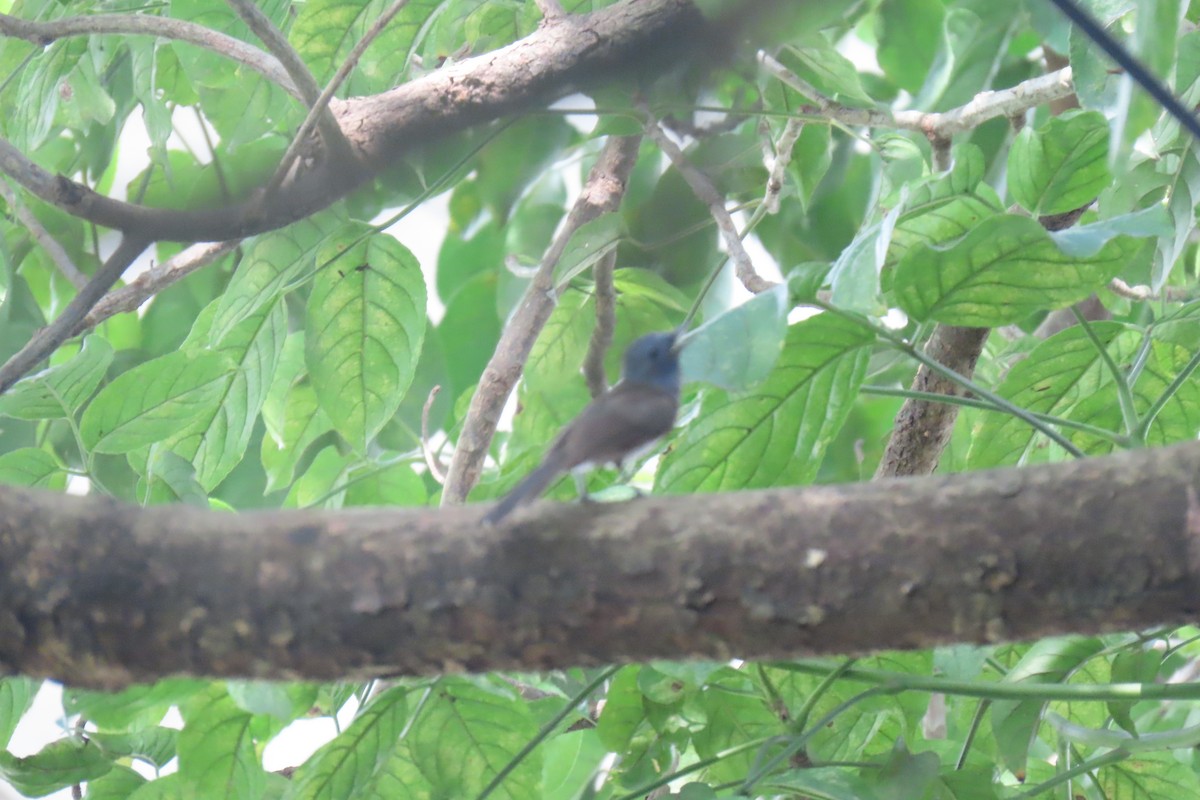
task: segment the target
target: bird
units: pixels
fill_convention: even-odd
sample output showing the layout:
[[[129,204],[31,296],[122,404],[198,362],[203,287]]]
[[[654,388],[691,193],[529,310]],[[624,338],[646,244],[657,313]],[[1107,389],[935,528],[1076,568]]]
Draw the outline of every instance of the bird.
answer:
[[[633,342],[624,355],[622,377],[619,383],[593,400],[575,419],[562,429],[540,464],[490,510],[484,518],[486,524],[496,524],[520,504],[536,499],[558,476],[568,471],[580,473],[592,467],[612,463],[622,467],[625,461],[670,431],[674,424],[679,404],[681,380],[677,331],[650,333]]]

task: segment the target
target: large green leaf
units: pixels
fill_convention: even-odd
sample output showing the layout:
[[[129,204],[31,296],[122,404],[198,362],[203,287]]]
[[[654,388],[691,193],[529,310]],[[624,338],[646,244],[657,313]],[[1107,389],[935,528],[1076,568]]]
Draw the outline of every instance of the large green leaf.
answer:
[[[1009,153],[1007,171],[1009,187],[1016,201],[1036,216],[1067,212],[1091,202],[1112,181],[1107,164],[1109,128],[1104,116],[1098,112],[1076,112],[1051,119],[1045,126],[1037,130],[1027,126],[1018,135]]]
[[[1014,323],[1039,310],[1063,307],[1086,297],[1118,273],[1137,245],[1123,234],[1132,232],[1113,219],[1070,232],[1073,236],[1053,237],[1034,219],[1006,214],[986,219],[959,241],[943,248],[916,243],[896,266],[893,288],[900,306],[918,320],[933,320],[954,325],[984,327]],[[1156,211],[1155,218],[1137,216],[1147,226],[1134,229],[1144,236],[1156,230],[1161,219]]]
[[[120,375],[100,392],[87,408],[79,425],[84,445],[91,451],[103,453],[124,453],[194,429],[218,405],[235,366],[226,354],[214,352],[196,354],[178,351],[144,363]]]
[[[171,444],[171,449],[194,464],[197,482],[208,491],[214,489],[240,462],[245,452],[274,374],[283,346],[287,330],[286,311],[281,301],[272,306],[264,306],[238,324],[213,347],[214,351],[227,355],[237,368],[227,378],[224,391],[197,431],[176,439]]]
[[[414,375],[425,332],[426,287],[417,259],[393,237],[376,233],[361,241],[359,234],[369,230],[364,226],[359,230],[350,228],[321,247],[318,261],[327,264],[318,275],[309,298],[306,326],[306,361],[319,402],[335,427],[360,452],[395,412]]]
[[[0,678],[0,747],[7,747],[14,731],[21,719],[32,704],[40,683],[34,679],[18,676]]]
[[[228,286],[219,296],[210,331],[210,341],[219,341],[239,323],[275,300],[290,287],[307,279],[320,264],[316,259],[317,248],[332,231],[337,218],[330,212],[311,217],[257,238],[243,257]]]
[[[60,489],[65,487],[65,472],[53,455],[43,449],[32,448],[20,448],[0,454],[0,484]]]
[[[98,747],[77,739],[71,738],[53,742],[34,755],[22,758],[16,758],[6,751],[0,751],[0,775],[23,795],[30,797],[40,797],[70,786],[99,778],[109,771],[113,764]]]
[[[394,686],[373,699],[358,715],[350,726],[309,758],[295,774],[285,796],[287,800],[354,800],[360,797],[367,786],[377,779],[377,775],[387,764],[396,747],[407,716],[406,688]]]
[[[743,390],[766,377],[774,365],[783,346],[787,331],[788,285],[781,284],[708,321],[685,338],[680,359],[684,381],[704,381],[728,390]]]
[[[260,763],[251,728],[253,717],[239,708],[221,684],[214,684],[182,707],[185,724],[178,737],[179,774],[200,797],[253,798],[261,795],[267,777]]]
[[[0,414],[23,419],[50,419],[71,416],[85,402],[100,382],[113,358],[113,347],[105,340],[93,334],[85,339],[81,351],[70,360],[24,378],[0,397]]]
[[[440,797],[475,797],[505,767],[537,732],[537,726],[527,705],[517,697],[497,689],[485,688],[465,678],[445,678],[437,684],[410,734],[410,746],[413,757],[421,772],[434,785],[434,795]],[[536,749],[512,769],[490,796],[510,800],[540,797],[542,756]]]
[[[267,491],[284,488],[291,484],[298,464],[309,446],[319,437],[332,429],[332,424],[327,414],[320,408],[315,391],[308,381],[294,385],[287,394],[283,414],[283,429],[278,435],[270,432],[263,439],[261,447],[261,460],[267,475]]]
[[[715,491],[805,483],[815,476],[825,449],[838,431],[849,412],[865,374],[873,334],[862,326],[830,314],[822,314],[792,326],[771,376],[753,391],[741,395],[716,393],[703,401],[698,417],[683,429],[659,467],[655,488],[667,492]]]
[[[1005,676],[1005,682],[1036,683],[1058,683],[1063,681],[1086,661],[1101,651],[1103,643],[1099,638],[1067,637],[1043,640],[1034,644]],[[993,702],[990,711],[992,727],[1001,757],[1008,768],[1017,771],[1024,769],[1027,752],[1039,725],[1046,704],[1045,700],[1003,700]]]

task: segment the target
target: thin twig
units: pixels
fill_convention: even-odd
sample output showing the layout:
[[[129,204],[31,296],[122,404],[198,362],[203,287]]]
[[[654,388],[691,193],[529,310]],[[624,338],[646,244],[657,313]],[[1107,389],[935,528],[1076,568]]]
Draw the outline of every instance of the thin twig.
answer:
[[[629,175],[633,168],[641,140],[640,136],[610,137],[585,183],[580,195],[544,256],[541,265],[503,332],[492,357],[481,376],[456,445],[442,494],[442,505],[462,503],[477,482],[504,405],[517,381],[537,337],[557,302],[554,286],[554,271],[573,233],[583,224],[619,207]]]
[[[604,362],[607,351],[612,343],[615,326],[615,292],[613,277],[617,254],[615,248],[598,261],[594,267],[594,294],[596,321],[589,343],[588,350],[583,363],[583,370],[591,396],[595,398],[604,393],[608,387]]]
[[[430,444],[429,419],[432,406],[441,390],[441,385],[434,385],[430,391],[422,410],[421,423],[421,447],[425,462],[431,475],[438,484],[444,485],[446,478],[445,468],[439,462],[437,456]]]
[[[1109,283],[1107,288],[1115,294],[1128,299],[1138,301],[1164,300],[1168,302],[1188,302],[1197,298],[1197,292],[1193,289],[1174,286],[1164,286],[1159,292],[1155,292],[1151,287],[1144,285],[1130,285],[1119,278],[1113,278]]]
[[[22,203],[17,195],[6,182],[0,180],[0,196],[10,207],[17,218],[46,253],[62,274],[78,289],[86,285],[88,279],[76,266],[65,249],[41,223],[26,204]]]
[[[751,258],[743,246],[735,224],[725,207],[723,198],[706,175],[688,161],[678,146],[672,141],[643,104],[641,109],[645,117],[645,131],[678,170],[700,201],[707,206],[716,224],[735,267],[735,273],[746,289],[753,293],[759,293],[773,287],[774,283],[761,277],[754,268]]]
[[[238,247],[242,240],[230,240],[225,242],[196,244],[183,250],[140,275],[126,286],[108,293],[89,312],[75,334],[89,330],[114,315],[135,310],[143,303],[166,288]]]
[[[145,14],[103,14],[92,16],[68,17],[46,22],[25,20],[0,13],[0,36],[19,38],[43,47],[58,39],[79,36],[108,35],[145,35],[185,42],[211,51],[254,70],[293,96],[303,99],[296,85],[276,58],[254,46],[228,35],[189,21]]]
[[[769,161],[769,175],[763,201],[766,212],[772,215],[778,213],[787,169],[790,164],[794,147],[803,128],[804,121],[794,118],[787,121],[776,145],[774,158]]]
[[[1067,67],[1052,73],[1028,80],[1007,89],[981,92],[963,106],[944,112],[892,111],[849,107],[829,99],[770,55],[760,51],[759,62],[769,73],[815,102],[816,106],[802,110],[848,125],[913,130],[932,138],[950,139],[953,135],[974,129],[984,122],[997,117],[1009,117],[1023,113],[1031,108],[1071,95],[1074,91],[1071,68]]]
[[[0,395],[48,356],[73,334],[79,324],[104,294],[129,266],[149,245],[149,240],[126,234],[117,248],[91,279],[77,294],[54,322],[36,332],[29,342],[0,367]]]
[[[302,149],[315,126],[319,123],[326,111],[332,98],[358,63],[365,51],[406,4],[409,0],[394,0],[391,6],[385,10],[355,46],[311,107],[308,114],[290,143],[286,152],[265,191],[267,197],[273,195],[289,171],[294,160]],[[342,156],[349,156],[350,152],[348,143]],[[338,146],[338,142],[327,141],[327,145]],[[344,137],[339,136],[340,142],[345,142]]]
[[[305,102],[310,108],[315,107],[321,92],[314,76],[283,34],[251,0],[226,0],[238,16],[264,44],[271,53],[278,59],[301,93]],[[349,152],[350,146],[332,113],[325,109],[320,114],[317,125],[326,148],[333,152]]]

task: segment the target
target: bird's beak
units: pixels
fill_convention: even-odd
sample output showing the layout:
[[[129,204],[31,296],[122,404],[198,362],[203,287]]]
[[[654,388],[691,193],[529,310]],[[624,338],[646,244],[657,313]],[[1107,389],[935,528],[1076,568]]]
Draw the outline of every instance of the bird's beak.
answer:
[[[684,330],[680,329],[672,332],[672,338],[671,353],[677,355],[680,353],[687,343]]]

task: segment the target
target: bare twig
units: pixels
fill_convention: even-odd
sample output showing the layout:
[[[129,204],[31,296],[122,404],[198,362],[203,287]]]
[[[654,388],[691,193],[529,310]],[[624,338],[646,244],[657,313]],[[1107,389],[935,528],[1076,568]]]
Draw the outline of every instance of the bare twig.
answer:
[[[78,289],[83,287],[87,282],[87,277],[78,269],[69,255],[59,242],[50,234],[33,213],[20,199],[6,182],[0,181],[0,196],[12,209],[14,214],[34,239],[43,249],[64,276]]]
[[[780,207],[780,200],[787,170],[792,158],[792,152],[799,136],[803,129],[804,121],[792,118],[788,120],[775,147],[775,153],[769,164],[769,175],[764,196],[763,204],[768,214],[777,214]]]
[[[233,10],[279,61],[300,91],[309,108],[315,107],[321,92],[316,80],[306,65],[284,36],[257,6],[250,0],[226,0]],[[326,110],[320,113],[317,125],[325,146],[334,153],[351,151],[349,145],[333,114]]]
[[[445,468],[439,462],[437,456],[430,444],[429,418],[432,406],[441,390],[441,385],[434,385],[431,390],[423,407],[421,419],[421,446],[424,459],[432,477],[440,484],[444,485],[446,478]]]
[[[4,392],[70,337],[87,314],[125,270],[146,248],[150,242],[127,234],[114,252],[89,281],[77,294],[54,322],[36,332],[29,342],[0,367],[0,395]]]
[[[725,207],[723,198],[707,176],[688,161],[684,154],[652,117],[648,109],[643,105],[642,110],[646,118],[645,130],[677,169],[696,195],[709,209],[734,264],[736,275],[746,289],[753,293],[765,291],[776,284],[760,276],[755,270],[751,259],[743,245],[735,224]]]
[[[583,371],[592,397],[597,397],[605,392],[608,387],[604,362],[606,353],[612,342],[615,326],[615,293],[613,277],[617,253],[613,249],[597,262],[594,268],[594,295],[596,320],[583,366]]]
[[[24,20],[5,14],[0,14],[0,35],[23,39],[43,47],[60,38],[99,35],[147,35],[185,42],[209,50],[252,69],[297,98],[303,99],[295,84],[276,58],[254,46],[230,36],[189,21],[151,15],[133,14],[104,14],[92,16],[69,17],[45,22]]]
[[[114,315],[135,310],[144,302],[167,287],[237,248],[243,240],[231,240],[226,242],[197,244],[187,248],[143,273],[127,285],[105,295],[86,316],[75,334],[92,328]]]
[[[805,111],[848,125],[913,130],[932,138],[947,139],[958,133],[966,132],[993,118],[1014,116],[1034,107],[1067,97],[1074,92],[1071,67],[1067,67],[1049,74],[1030,79],[1008,89],[982,92],[963,106],[944,112],[899,111],[893,112],[881,109],[865,109],[846,106],[829,99],[770,55],[760,51],[758,60],[769,73],[816,102],[816,106]]]
[[[357,43],[310,109],[308,114],[293,139],[265,191],[265,196],[270,197],[279,187],[315,126],[326,116],[330,101],[371,44],[409,0],[394,0],[391,6],[385,10],[361,39]],[[339,155],[350,163],[350,152],[339,126],[337,140],[326,143],[332,147],[340,147],[344,142],[347,148]]]
[[[455,448],[442,494],[442,505],[461,503],[477,482],[486,453],[494,435],[501,411],[520,375],[534,342],[556,304],[557,296],[554,291],[554,270],[572,235],[579,227],[607,212],[617,210],[624,193],[626,182],[636,160],[641,136],[610,137],[559,232],[548,249],[537,272],[501,335],[493,355],[481,377]]]
[[[1119,278],[1113,278],[1108,285],[1108,289],[1118,296],[1137,301],[1162,300],[1169,302],[1188,302],[1198,297],[1196,290],[1177,286],[1164,286],[1157,294],[1151,287],[1144,285],[1130,285]]]

